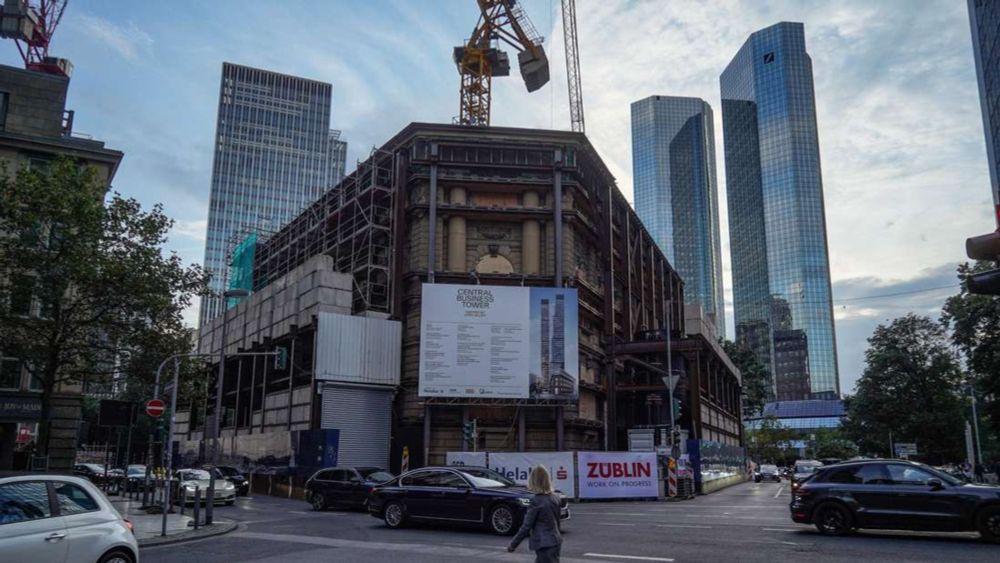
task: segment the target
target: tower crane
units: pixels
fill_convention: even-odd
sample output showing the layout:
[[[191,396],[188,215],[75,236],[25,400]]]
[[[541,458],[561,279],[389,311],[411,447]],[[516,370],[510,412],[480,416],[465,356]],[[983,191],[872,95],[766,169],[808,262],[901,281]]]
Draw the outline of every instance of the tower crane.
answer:
[[[584,133],[585,129],[580,71],[576,21],[575,0],[561,0],[564,39],[570,113],[572,131]]]
[[[493,76],[509,76],[510,64],[507,53],[499,49],[499,43],[504,42],[518,51],[518,61],[522,77],[528,92],[536,91],[549,81],[549,65],[542,45],[543,39],[539,35],[517,0],[477,0],[480,10],[480,17],[469,39],[464,45],[454,48],[453,57],[461,77],[460,112],[456,120],[459,124],[477,126],[490,126],[491,82]]]
[[[68,60],[49,56],[48,50],[51,39],[61,19],[68,0],[38,0],[35,6],[27,0],[4,0],[0,12],[0,37],[14,39],[27,69],[68,77],[72,71],[72,66]]]

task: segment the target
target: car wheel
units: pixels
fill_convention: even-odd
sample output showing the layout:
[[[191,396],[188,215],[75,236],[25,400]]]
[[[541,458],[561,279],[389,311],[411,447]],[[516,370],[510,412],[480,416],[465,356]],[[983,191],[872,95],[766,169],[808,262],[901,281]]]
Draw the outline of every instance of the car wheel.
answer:
[[[1000,507],[990,507],[983,510],[979,516],[978,521],[978,527],[982,540],[992,543],[1000,543]]]
[[[314,510],[319,511],[325,510],[327,507],[326,501],[324,495],[321,493],[316,492],[311,495],[310,502]]]
[[[228,506],[233,506],[235,503],[235,499],[231,499],[225,502],[227,503],[224,503]]]
[[[396,529],[401,528],[405,522],[405,513],[402,504],[395,502],[390,502],[385,505],[383,513],[383,518],[386,524],[389,528]]]
[[[851,516],[847,509],[838,504],[828,503],[817,508],[814,518],[814,523],[819,532],[825,535],[832,535],[837,536],[846,534],[852,529]]]
[[[514,531],[514,513],[511,508],[505,505],[498,505],[492,509],[489,515],[489,525],[491,530],[498,535],[508,535]]]
[[[104,554],[98,561],[98,563],[134,563],[134,557],[127,551],[116,549]]]

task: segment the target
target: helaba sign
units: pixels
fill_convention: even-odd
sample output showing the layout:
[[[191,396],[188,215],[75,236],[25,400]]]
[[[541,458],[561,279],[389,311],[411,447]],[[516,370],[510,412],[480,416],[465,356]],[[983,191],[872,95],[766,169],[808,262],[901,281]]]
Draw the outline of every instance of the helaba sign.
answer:
[[[580,498],[634,498],[658,496],[658,479],[655,453],[641,452],[581,452],[577,454],[578,468],[579,494]]]
[[[554,488],[569,497],[575,496],[575,491],[573,475],[573,452],[504,452],[502,453],[491,453],[489,457],[489,467],[520,484],[526,485],[531,471],[535,466],[541,465],[547,468],[551,476]]]

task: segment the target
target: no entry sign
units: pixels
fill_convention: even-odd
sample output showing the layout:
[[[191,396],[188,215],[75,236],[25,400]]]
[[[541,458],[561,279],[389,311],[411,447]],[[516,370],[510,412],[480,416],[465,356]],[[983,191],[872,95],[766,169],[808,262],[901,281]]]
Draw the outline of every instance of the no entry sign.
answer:
[[[146,403],[146,413],[150,416],[155,418],[160,417],[164,413],[165,409],[165,404],[162,400],[156,399],[152,399]]]

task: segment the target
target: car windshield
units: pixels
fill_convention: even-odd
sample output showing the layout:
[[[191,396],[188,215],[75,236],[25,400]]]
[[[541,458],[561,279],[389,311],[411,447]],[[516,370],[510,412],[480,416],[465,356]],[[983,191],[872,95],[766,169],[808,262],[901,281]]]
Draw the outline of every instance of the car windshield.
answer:
[[[797,464],[795,467],[795,473],[802,473],[811,474],[815,472],[820,466],[815,464]]]
[[[493,470],[484,468],[464,468],[460,471],[476,488],[495,488],[511,486],[515,486],[518,484],[499,473]]]
[[[208,472],[203,470],[186,470],[180,472],[180,479],[185,481],[194,480],[209,480],[210,476]]]
[[[776,473],[777,471],[777,466],[773,465],[763,465],[760,467],[760,471],[764,473]]]
[[[139,467],[130,467],[128,468],[127,469],[127,474],[131,476],[132,475],[144,475],[145,473],[145,468]]]
[[[99,464],[94,464],[88,463],[86,464],[82,464],[85,468],[91,471],[98,473],[103,473],[105,470],[104,466]]]
[[[391,480],[395,477],[393,474],[377,468],[357,468],[362,477],[370,481],[380,483]]]
[[[225,477],[231,477],[239,474],[239,471],[232,467],[221,466],[217,466],[217,470]]]

